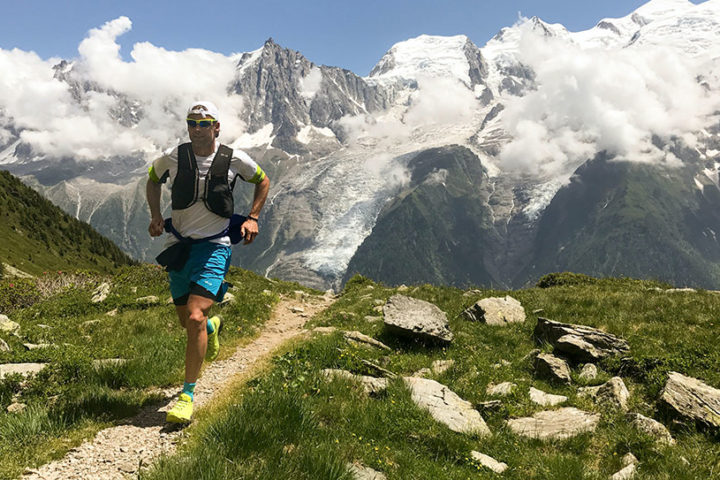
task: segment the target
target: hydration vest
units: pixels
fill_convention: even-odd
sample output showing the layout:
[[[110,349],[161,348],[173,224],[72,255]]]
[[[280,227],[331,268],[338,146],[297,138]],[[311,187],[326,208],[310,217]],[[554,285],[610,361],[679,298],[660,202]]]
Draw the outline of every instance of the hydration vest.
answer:
[[[234,211],[234,205],[232,192],[236,179],[228,183],[228,173],[233,150],[225,145],[220,145],[204,180],[205,197],[203,199],[206,208],[217,215],[226,218],[231,218]],[[200,191],[200,177],[196,159],[190,142],[178,146],[178,167],[176,176],[173,182],[171,194],[173,210],[182,210],[188,208],[197,202]]]

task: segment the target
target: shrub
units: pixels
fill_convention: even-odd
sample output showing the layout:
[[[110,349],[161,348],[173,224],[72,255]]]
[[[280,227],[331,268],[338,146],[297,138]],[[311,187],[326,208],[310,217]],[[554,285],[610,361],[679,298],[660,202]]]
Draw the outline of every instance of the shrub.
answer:
[[[547,288],[557,286],[584,285],[590,285],[597,284],[599,280],[588,275],[569,272],[559,272],[547,274],[540,278],[537,283],[536,286],[540,288]]]
[[[35,280],[22,278],[9,278],[0,281],[0,313],[5,314],[17,309],[27,307],[35,303],[41,298]]]

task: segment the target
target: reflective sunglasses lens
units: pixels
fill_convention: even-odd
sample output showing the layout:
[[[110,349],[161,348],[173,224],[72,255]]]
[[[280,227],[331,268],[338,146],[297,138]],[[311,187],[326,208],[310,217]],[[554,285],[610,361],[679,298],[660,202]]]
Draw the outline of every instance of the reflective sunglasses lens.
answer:
[[[213,122],[213,120],[198,120],[200,121],[193,120],[187,119],[189,120],[186,120],[188,127],[192,128],[196,126],[200,126],[202,128],[206,128],[211,126]]]

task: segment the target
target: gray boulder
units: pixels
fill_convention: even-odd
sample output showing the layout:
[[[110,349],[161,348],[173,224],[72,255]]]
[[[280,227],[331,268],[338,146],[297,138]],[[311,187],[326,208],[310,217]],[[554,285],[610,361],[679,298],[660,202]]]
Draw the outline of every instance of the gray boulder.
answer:
[[[420,407],[427,410],[434,419],[442,423],[455,432],[475,434],[482,436],[488,436],[492,434],[480,414],[471,403],[461,398],[447,387],[433,380],[413,377],[403,377],[404,381],[411,391],[412,400]]]
[[[587,432],[595,431],[600,420],[600,415],[586,412],[570,407],[557,410],[539,412],[531,417],[520,418],[508,420],[508,426],[515,433],[526,437],[544,440],[559,439],[566,439]]]
[[[665,386],[660,397],[660,402],[666,406],[680,417],[695,421],[702,425],[715,429],[720,428],[720,390],[709,386],[697,379],[685,376],[676,372],[670,372]]]
[[[534,365],[536,375],[540,378],[567,384],[571,383],[570,369],[568,363],[563,359],[551,354],[541,353],[535,357]]]
[[[566,324],[539,317],[534,333],[537,339],[550,343],[556,351],[565,354],[576,362],[594,362],[607,357],[627,353],[630,349],[628,344],[625,340],[597,329],[582,325]]]
[[[658,440],[658,442],[670,445],[674,445],[675,441],[666,427],[661,423],[653,419],[644,416],[638,413],[629,413],[627,416],[628,421],[638,430]]]
[[[393,295],[383,307],[384,322],[389,331],[402,335],[428,340],[438,341],[444,343],[452,342],[453,335],[450,330],[446,314],[436,306],[428,302],[401,295]]]
[[[504,297],[493,297],[482,299],[477,302],[463,312],[464,317],[472,321],[486,322],[489,325],[501,326],[513,323],[524,323],[526,316],[524,309],[519,301],[509,296]]]

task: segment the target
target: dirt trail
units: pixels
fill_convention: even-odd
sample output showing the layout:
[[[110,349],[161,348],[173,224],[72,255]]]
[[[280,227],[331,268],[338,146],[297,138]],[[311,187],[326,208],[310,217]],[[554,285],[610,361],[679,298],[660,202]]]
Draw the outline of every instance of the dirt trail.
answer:
[[[27,470],[22,478],[26,480],[88,480],[104,480],[125,479],[135,475],[139,468],[147,466],[157,457],[162,454],[172,453],[183,432],[165,423],[165,412],[174,401],[179,389],[175,387],[164,391],[165,398],[163,402],[146,407],[135,416],[126,420],[122,424],[102,430],[92,439],[71,450],[65,457],[34,470]],[[253,365],[285,342],[304,333],[303,325],[310,318],[333,303],[333,297],[304,296],[304,299],[282,298],[259,336],[249,344],[238,349],[231,358],[207,365],[200,378],[195,393],[195,411],[200,410],[240,374],[247,373]]]

